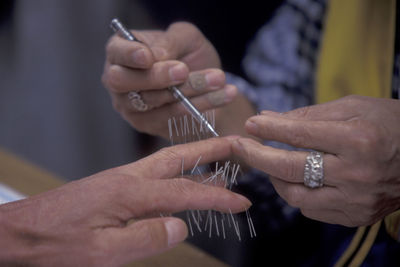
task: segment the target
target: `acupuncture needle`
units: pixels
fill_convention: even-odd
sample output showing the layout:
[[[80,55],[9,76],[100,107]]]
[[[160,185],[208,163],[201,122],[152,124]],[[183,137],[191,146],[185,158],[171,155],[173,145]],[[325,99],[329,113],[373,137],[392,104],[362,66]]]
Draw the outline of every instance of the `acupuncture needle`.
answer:
[[[219,135],[208,121],[195,106],[191,103],[189,99],[185,97],[183,93],[175,86],[171,86],[167,88],[172,92],[172,93],[175,98],[179,100],[182,104],[200,124],[204,124],[212,134],[216,137],[220,136]],[[140,43],[145,44],[145,43],[136,38],[117,18],[113,18],[110,25],[114,32],[118,33],[125,39],[131,41],[139,42]]]

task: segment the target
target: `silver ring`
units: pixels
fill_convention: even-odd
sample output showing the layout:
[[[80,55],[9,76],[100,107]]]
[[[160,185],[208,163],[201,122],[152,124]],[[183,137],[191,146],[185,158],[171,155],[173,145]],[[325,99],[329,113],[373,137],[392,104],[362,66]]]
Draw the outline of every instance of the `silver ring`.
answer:
[[[136,110],[142,112],[147,111],[149,107],[148,106],[143,100],[140,94],[134,91],[130,91],[128,94],[128,98],[130,101],[131,106]]]
[[[319,152],[313,151],[306,157],[306,161],[304,169],[304,185],[310,188],[315,188],[322,187],[324,182],[323,158],[323,153]]]

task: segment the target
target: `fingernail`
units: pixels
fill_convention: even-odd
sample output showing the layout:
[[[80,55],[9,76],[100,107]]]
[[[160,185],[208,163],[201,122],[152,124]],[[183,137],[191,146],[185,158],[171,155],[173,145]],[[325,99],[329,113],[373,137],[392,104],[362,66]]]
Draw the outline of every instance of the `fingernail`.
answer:
[[[243,203],[243,209],[246,210],[252,206],[252,205],[251,201],[247,199],[247,198],[242,195],[235,193],[235,194],[238,198],[240,201],[241,202]]]
[[[237,88],[233,86],[227,86],[225,89],[225,102],[227,103],[232,101],[237,95]]]
[[[165,227],[167,232],[168,240],[168,246],[173,246],[181,242],[185,239],[187,235],[187,231],[185,232],[182,230],[186,228],[183,222],[177,219],[170,219],[165,222]]]
[[[214,71],[207,73],[205,76],[206,83],[210,89],[215,90],[220,88],[223,86],[225,81],[225,77],[221,71]]]
[[[146,65],[147,61],[146,53],[144,49],[138,49],[140,50],[136,50],[133,54],[133,59],[135,63],[135,64],[142,65]]]
[[[182,82],[187,79],[188,74],[188,70],[185,64],[181,63],[177,63],[179,64],[175,65],[169,69],[169,74],[171,81],[178,82]]]
[[[246,130],[250,133],[257,133],[258,131],[258,125],[253,122],[249,120],[247,122],[246,120],[245,126]]]

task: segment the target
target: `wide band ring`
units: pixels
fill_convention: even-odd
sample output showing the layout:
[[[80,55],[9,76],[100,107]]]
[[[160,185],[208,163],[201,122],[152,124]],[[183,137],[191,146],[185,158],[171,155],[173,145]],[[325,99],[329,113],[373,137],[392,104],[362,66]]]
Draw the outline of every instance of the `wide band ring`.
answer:
[[[313,151],[306,157],[306,161],[304,169],[304,185],[310,188],[315,188],[322,187],[324,183],[324,179],[323,158],[323,153],[321,152]]]
[[[128,98],[130,101],[131,106],[137,111],[144,112],[148,110],[149,108],[149,107],[143,100],[140,94],[134,91],[130,91],[128,94]]]

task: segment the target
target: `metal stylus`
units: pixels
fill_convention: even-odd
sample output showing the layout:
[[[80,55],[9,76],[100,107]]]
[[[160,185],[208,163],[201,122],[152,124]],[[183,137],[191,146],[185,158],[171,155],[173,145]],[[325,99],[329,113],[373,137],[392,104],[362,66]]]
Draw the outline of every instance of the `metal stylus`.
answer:
[[[212,134],[216,137],[220,136],[219,135],[208,121],[201,113],[183,94],[176,86],[171,86],[167,88],[173,93],[175,99],[176,97],[192,115],[198,122],[206,126]],[[114,32],[118,33],[127,40],[132,41],[143,43],[143,42],[139,40],[116,18],[112,19],[110,26],[114,31]]]

